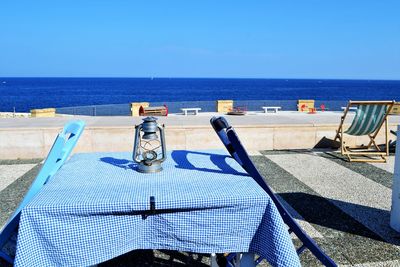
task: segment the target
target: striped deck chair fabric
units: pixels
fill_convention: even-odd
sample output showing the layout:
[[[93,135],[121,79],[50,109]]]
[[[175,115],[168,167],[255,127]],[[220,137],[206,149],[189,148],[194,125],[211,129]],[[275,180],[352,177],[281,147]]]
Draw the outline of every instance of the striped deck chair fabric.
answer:
[[[14,243],[18,231],[19,221],[22,210],[40,190],[45,184],[52,177],[68,158],[83,131],[85,124],[83,121],[72,121],[65,125],[61,133],[59,133],[42,167],[19,206],[0,231],[0,257],[10,263],[14,262],[15,251],[10,252],[4,247],[10,243]],[[11,246],[15,248],[15,244]]]
[[[358,136],[370,134],[374,133],[383,122],[387,110],[387,106],[385,105],[369,104],[371,105],[358,105],[356,114],[351,126],[345,132],[346,134]]]
[[[343,115],[336,135],[335,140],[340,139],[341,145],[341,154],[347,157],[349,161],[368,162],[386,162],[386,158],[389,154],[388,145],[388,124],[387,117],[391,110],[395,102],[393,101],[350,101]],[[347,146],[344,139],[344,134],[355,136],[368,136],[370,140],[368,145],[362,145],[354,147]],[[345,119],[350,107],[358,107],[354,118],[349,128],[345,131],[343,130],[343,126]],[[385,125],[385,138],[386,149],[382,150],[376,143],[375,139],[383,125]]]

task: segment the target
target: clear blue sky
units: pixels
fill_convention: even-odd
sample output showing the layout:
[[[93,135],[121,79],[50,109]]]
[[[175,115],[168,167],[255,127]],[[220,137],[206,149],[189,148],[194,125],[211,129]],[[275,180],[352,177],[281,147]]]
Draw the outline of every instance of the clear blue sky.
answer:
[[[301,78],[400,79],[400,0],[316,0],[288,1],[284,0],[236,1],[209,0],[195,1],[184,0],[142,1],[15,1],[2,0],[0,4],[0,76],[123,77],[218,77]]]

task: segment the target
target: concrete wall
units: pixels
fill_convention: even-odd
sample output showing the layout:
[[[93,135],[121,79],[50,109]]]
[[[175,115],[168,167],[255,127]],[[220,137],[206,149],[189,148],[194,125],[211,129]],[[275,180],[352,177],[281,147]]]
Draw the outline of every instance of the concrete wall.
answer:
[[[338,125],[316,125],[306,124],[304,125],[267,125],[263,126],[257,125],[236,126],[235,128],[243,143],[248,150],[298,149],[304,149],[313,148],[323,137],[334,138]],[[0,159],[35,158],[42,158],[46,156],[51,147],[56,136],[61,130],[61,128],[26,128],[10,129],[4,128],[0,130]],[[82,135],[74,152],[128,151],[132,150],[134,138],[134,127],[86,127]],[[166,127],[166,135],[167,149],[207,149],[224,148],[217,136],[209,125],[202,126],[174,126]],[[346,136],[347,145],[362,144],[367,144],[369,141],[368,137],[355,137]],[[384,131],[382,131],[378,139],[378,143],[384,143],[383,135]],[[390,128],[396,130],[396,125],[392,124]],[[390,139],[394,139],[394,136],[390,135]]]

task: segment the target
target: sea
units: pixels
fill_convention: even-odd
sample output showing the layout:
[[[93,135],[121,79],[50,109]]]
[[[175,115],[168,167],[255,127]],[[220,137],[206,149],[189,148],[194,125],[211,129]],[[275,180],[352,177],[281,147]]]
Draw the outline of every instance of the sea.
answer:
[[[7,111],[26,112],[34,108],[87,106],[88,105],[121,104],[135,102],[173,102],[196,101],[212,101],[220,99],[243,100],[286,100],[311,99],[327,101],[338,100],[400,100],[400,81],[380,80],[349,80],[305,79],[242,79],[220,78],[85,78],[12,78],[2,77],[0,81],[0,111]]]

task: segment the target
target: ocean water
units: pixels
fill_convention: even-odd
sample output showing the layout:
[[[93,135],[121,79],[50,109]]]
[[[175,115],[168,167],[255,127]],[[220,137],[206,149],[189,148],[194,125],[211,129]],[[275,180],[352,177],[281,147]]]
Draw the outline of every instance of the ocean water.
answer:
[[[400,100],[400,81],[358,80],[323,80],[291,79],[220,79],[198,78],[0,78],[0,111],[13,111],[14,107],[17,112],[28,111],[33,108],[82,106],[89,105],[118,104],[143,101],[154,102],[204,101],[221,99],[244,100],[286,100],[311,99],[327,101],[336,100]]]

